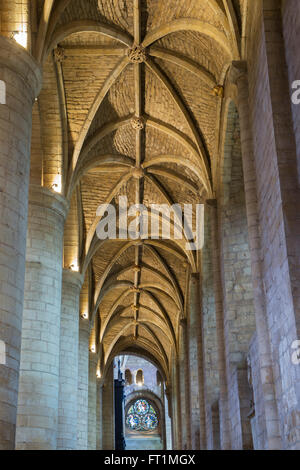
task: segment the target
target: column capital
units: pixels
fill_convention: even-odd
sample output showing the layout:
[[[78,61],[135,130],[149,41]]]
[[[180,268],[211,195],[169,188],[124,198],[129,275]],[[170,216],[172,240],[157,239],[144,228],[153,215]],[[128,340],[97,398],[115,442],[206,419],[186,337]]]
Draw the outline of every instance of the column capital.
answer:
[[[217,199],[207,199],[205,202],[207,206],[212,207],[210,208],[215,208],[216,210],[217,206]]]
[[[71,271],[70,269],[63,269],[62,278],[62,282],[70,285],[80,290],[83,284],[84,280],[84,275],[78,272]]]
[[[165,394],[168,399],[170,398],[172,392],[172,388],[171,384],[166,384],[165,389]]]
[[[193,281],[197,281],[197,282],[199,281],[201,277],[199,272],[193,272],[195,273],[191,273],[190,276],[191,280]]]
[[[237,85],[239,80],[247,78],[247,65],[246,61],[233,61],[229,69],[228,76],[229,81],[234,84]]]
[[[36,60],[22,47],[16,43],[13,39],[9,39],[3,36],[0,36],[0,70],[6,68],[17,74],[24,82],[28,88],[31,95],[32,103],[39,93],[42,85],[42,71],[40,66]],[[1,73],[0,78],[5,81],[5,75],[3,78]]]
[[[62,63],[65,59],[65,51],[63,47],[59,46],[57,46],[53,51],[53,57],[55,62],[58,63]]]
[[[29,204],[32,205],[43,207],[46,209],[51,210],[55,212],[65,220],[69,209],[69,203],[65,197],[58,193],[56,193],[45,187],[31,184],[29,190]]]

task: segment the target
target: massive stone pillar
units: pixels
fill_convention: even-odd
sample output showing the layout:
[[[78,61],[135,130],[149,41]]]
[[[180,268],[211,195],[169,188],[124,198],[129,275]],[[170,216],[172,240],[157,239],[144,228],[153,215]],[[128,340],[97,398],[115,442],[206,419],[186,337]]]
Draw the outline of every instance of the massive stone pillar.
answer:
[[[215,301],[216,319],[216,326],[218,353],[219,381],[220,394],[219,403],[220,429],[220,443],[221,449],[225,450],[230,449],[231,445],[230,432],[230,427],[228,407],[228,386],[227,375],[226,352],[225,345],[224,322],[224,296],[221,273],[220,260],[219,224],[218,219],[218,211],[216,201],[209,201],[209,206],[211,210],[211,227],[213,262],[213,274]]]
[[[294,343],[299,337],[300,298],[299,293],[300,271],[299,267],[300,253],[300,225],[299,220],[300,206],[299,183],[297,167],[297,156],[291,109],[291,91],[288,79],[282,27],[281,7],[283,2],[272,0],[262,0],[259,4],[258,16],[254,17],[256,34],[254,41],[249,38],[249,58],[250,66],[248,71],[249,85],[249,102],[252,131],[260,231],[261,238],[262,268],[269,336],[270,340],[280,431],[283,447],[287,449],[298,449],[300,444],[299,422],[300,416],[300,401],[299,394],[300,370],[298,364],[293,363]]]
[[[90,329],[89,320],[80,317],[79,324],[79,343],[78,374],[78,395],[77,404],[78,408],[77,413],[77,450],[87,450],[88,446],[88,410],[89,372],[89,335]]]
[[[90,352],[89,357],[89,374],[88,397],[88,450],[96,450],[97,442],[97,420],[96,416],[97,408],[97,375],[96,377],[98,357],[97,354]]]
[[[28,223],[25,285],[20,373],[16,441],[16,449],[56,449],[57,441],[59,379],[60,329],[63,240],[64,223],[68,207],[65,199],[60,195],[42,187],[33,185],[30,187]]]
[[[299,92],[300,88],[300,54],[298,53],[299,45],[300,6],[300,2],[297,0],[284,0],[282,3],[283,27],[283,31],[285,46],[285,52],[289,76],[289,82],[292,98],[293,126],[296,140],[297,154],[298,174],[300,179],[300,106],[299,102],[300,94]]]
[[[246,67],[246,64],[242,62],[235,62],[231,69],[230,76],[231,80],[237,84],[238,92],[238,110],[240,122],[242,156],[248,229],[249,240],[249,244],[251,255],[251,266],[254,298],[254,302],[259,360],[260,373],[262,384],[263,398],[265,407],[266,431],[267,444],[269,449],[277,449],[281,447],[281,442],[278,421],[273,370],[270,343],[262,269],[261,254],[261,238],[259,228],[259,219],[257,198],[256,175],[254,159],[252,133],[250,120],[249,99],[249,92]]]
[[[198,273],[193,273],[190,277],[190,289],[189,300],[190,306],[188,318],[188,347],[189,353],[190,397],[191,434],[191,445],[193,450],[202,449],[206,449],[206,425],[205,410],[204,387],[204,368],[202,338],[202,316],[201,305],[200,282],[200,277]]]
[[[62,283],[61,325],[60,328],[60,363],[59,386],[58,434],[57,439],[57,450],[77,450],[77,421],[78,357],[79,331],[79,302],[80,292],[83,280],[79,273],[68,270],[63,270]]]
[[[186,319],[182,319],[180,323],[180,333],[179,356],[180,380],[181,413],[182,433],[182,446],[183,450],[191,449],[191,426],[190,399],[190,386],[189,367],[189,363],[187,337],[187,323]]]
[[[38,65],[26,51],[12,40],[0,36],[0,83],[1,91],[0,114],[0,341],[5,352],[5,363],[0,364],[0,449],[13,449],[15,441],[15,435],[21,336],[24,284],[27,219],[27,217],[32,111],[32,106],[41,86],[41,73]]]
[[[294,342],[300,339],[300,295],[299,291],[300,277],[300,178],[297,172],[297,154],[291,107],[291,95],[282,30],[281,2],[273,0],[263,1],[263,11],[266,63],[268,76],[270,104],[270,120],[272,127],[271,144],[269,149],[273,168],[272,176],[276,178],[273,190],[272,205],[269,209],[272,227],[266,227],[265,240],[269,243],[268,256],[265,260],[265,282],[269,314],[272,352],[274,363],[280,367],[276,370],[275,379],[276,392],[278,399],[278,411],[284,448],[292,450],[300,450],[300,369],[298,363],[294,363],[292,359]]]

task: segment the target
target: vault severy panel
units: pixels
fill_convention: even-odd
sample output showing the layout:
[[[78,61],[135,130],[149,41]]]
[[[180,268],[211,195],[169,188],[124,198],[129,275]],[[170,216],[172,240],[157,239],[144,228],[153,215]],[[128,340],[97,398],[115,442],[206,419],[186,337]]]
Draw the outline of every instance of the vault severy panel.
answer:
[[[94,118],[89,131],[89,136],[92,135],[106,124],[120,120],[134,114],[134,80],[133,67],[129,64],[123,71],[111,87],[108,93],[105,97],[101,105]],[[118,58],[115,63],[116,64],[121,60]]]
[[[59,23],[60,26],[79,19],[98,21],[107,24],[117,25],[121,29],[130,30],[132,31],[133,18],[132,3],[125,2],[122,0],[107,1],[99,0],[72,0],[61,17]]]
[[[64,84],[68,117],[70,138],[71,143],[75,143],[91,107],[97,95],[118,61],[118,58],[110,57],[93,58],[93,65],[88,56],[84,57],[81,56],[76,59],[66,56],[62,66],[63,68]]]
[[[209,151],[209,155],[213,155],[214,151],[215,135],[215,119],[217,112],[217,106],[218,100],[212,94],[212,90],[196,76],[189,73],[186,69],[176,67],[174,64],[159,60],[158,62],[167,73],[168,76],[175,88],[183,98],[190,113],[193,119],[197,124],[199,135],[201,132]]]
[[[224,64],[224,60],[229,60],[229,57],[227,58],[223,48],[217,43],[211,39],[197,31],[177,31],[166,36],[158,40],[154,45],[177,53],[189,59],[202,66],[212,74],[217,80],[221,73]]]
[[[224,31],[223,24],[216,16],[210,5],[210,0],[205,0],[200,2],[197,0],[192,0],[188,2],[175,2],[172,0],[166,0],[162,2],[159,0],[148,0],[146,4],[147,6],[147,22],[148,30],[152,30],[157,28],[166,22],[170,22],[177,19],[188,18],[195,18],[206,22],[216,27],[221,31]]]
[[[146,90],[145,93],[145,112],[152,118],[157,119],[174,127],[188,136],[193,140],[193,136],[188,125],[187,124],[185,119],[172,98],[169,92],[159,79],[155,76],[153,72],[146,68],[145,75]]]
[[[110,133],[104,137],[97,143],[93,146],[84,159],[80,159],[80,164],[88,164],[93,161],[97,162],[96,158],[99,157],[99,162],[101,156],[106,155],[122,155],[131,158],[134,162],[135,158],[134,132],[130,125],[123,126],[116,131]]]
[[[112,174],[108,180],[105,176],[98,175],[96,176],[88,174],[83,177],[81,181],[81,195],[83,208],[83,212],[85,217],[85,224],[87,232],[95,220],[97,210],[100,204],[104,204],[111,201],[109,197],[115,186],[123,174],[119,173],[121,174]]]

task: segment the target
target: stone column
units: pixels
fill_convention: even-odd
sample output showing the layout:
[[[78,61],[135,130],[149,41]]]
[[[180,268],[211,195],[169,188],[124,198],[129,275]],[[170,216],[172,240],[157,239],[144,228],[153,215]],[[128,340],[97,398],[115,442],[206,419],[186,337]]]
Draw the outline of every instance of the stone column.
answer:
[[[230,449],[231,445],[230,438],[230,426],[228,406],[228,392],[227,371],[224,328],[224,295],[221,275],[220,260],[219,226],[218,219],[217,201],[213,200],[207,202],[211,212],[212,251],[214,291],[215,299],[216,321],[216,328],[218,351],[219,380],[220,394],[219,404],[220,426],[220,441],[221,449],[225,450]]]
[[[191,449],[191,442],[190,399],[190,387],[189,366],[189,362],[187,340],[187,324],[186,319],[182,319],[180,323],[180,359],[179,357],[180,365],[180,385],[181,407],[182,419],[181,417],[182,427],[182,444],[183,450]]]
[[[0,341],[5,351],[5,363],[0,365],[0,450],[14,449],[15,437],[19,369],[24,288],[25,262],[30,154],[31,129],[32,121],[32,106],[41,86],[41,74],[39,66],[29,54],[12,40],[0,36],[0,80],[1,92],[0,115]]]
[[[297,153],[291,106],[291,94],[283,39],[281,7],[282,2],[271,0],[263,0],[263,19],[265,43],[265,53],[268,77],[271,133],[270,153],[272,166],[275,170],[272,180],[273,197],[269,215],[269,219],[272,223],[272,227],[266,227],[264,238],[267,242],[269,249],[264,261],[265,282],[272,352],[274,365],[278,368],[275,375],[275,382],[283,448],[291,450],[300,450],[300,370],[299,365],[291,360],[293,353],[293,343],[300,339],[300,213],[300,178],[297,172]],[[268,263],[270,255],[273,261]]]
[[[88,450],[96,450],[96,443],[97,439],[96,434],[97,434],[96,430],[97,418],[96,420],[97,404],[97,375],[96,377],[98,357],[97,354],[90,352],[89,357],[89,374],[88,397]]]
[[[190,398],[191,426],[191,444],[193,450],[202,449],[206,449],[206,424],[205,411],[204,388],[204,380],[202,338],[202,319],[200,285],[200,277],[198,273],[193,273],[190,277],[190,289],[189,300],[190,306],[188,320],[188,348],[189,352]]]
[[[171,419],[169,415],[169,407],[168,400],[166,396],[164,396],[164,400],[165,418],[165,425],[166,445],[166,450],[172,450],[172,426]]]
[[[66,200],[60,195],[41,186],[30,186],[26,265],[24,304],[22,334],[21,356],[16,441],[16,448],[25,450],[56,449],[57,441],[58,407],[59,376],[60,328],[63,240],[64,223],[68,208]]]
[[[180,451],[182,448],[182,430],[181,409],[181,398],[180,394],[181,390],[180,385],[180,371],[178,358],[176,356],[175,365],[175,381],[176,379],[175,394],[174,398],[176,401],[176,416],[177,438],[177,446]]]
[[[299,47],[299,36],[300,14],[300,2],[297,0],[284,0],[282,3],[282,19],[285,48],[285,53],[289,75],[289,81],[292,97],[293,124],[296,141],[298,165],[298,174],[300,179],[300,120],[299,89],[299,84],[297,83],[300,79],[300,56],[297,52]]]
[[[78,352],[79,330],[79,302],[80,292],[83,281],[82,274],[68,270],[63,270],[62,283],[61,325],[60,328],[60,363],[59,386],[58,434],[57,441],[57,450],[77,450],[77,405],[78,373]]]
[[[97,381],[97,402],[96,423],[96,449],[98,450],[102,450],[103,446],[103,428],[102,424],[103,402],[103,386],[102,382],[99,378]]]
[[[237,368],[235,372],[238,392],[238,397],[240,417],[241,435],[242,444],[241,448],[244,450],[253,450],[253,442],[251,426],[251,422],[249,418],[249,403],[251,403],[252,393],[248,381],[248,372],[247,365],[241,363]]]
[[[174,398],[174,394],[172,390],[171,389],[170,385],[165,384],[164,393],[166,398],[165,403],[168,407],[168,414],[170,418],[171,422],[171,434],[172,446],[172,450],[176,450],[177,449],[176,442],[176,434],[175,430],[176,424],[176,419],[174,419],[174,404],[173,402]]]
[[[217,402],[211,406],[211,411],[212,431],[212,450],[220,450],[220,424],[219,407],[219,403]]]
[[[103,428],[102,432],[103,440],[103,450],[115,450],[115,429],[114,425],[115,421],[114,410],[114,384],[113,363],[107,372],[104,383],[103,388],[103,400],[102,404],[103,406],[102,411],[103,409],[102,418],[103,416],[102,424]]]
[[[281,443],[278,419],[271,351],[270,341],[266,308],[266,303],[263,280],[261,256],[261,239],[259,227],[259,219],[257,198],[256,173],[254,159],[252,133],[250,120],[249,97],[249,89],[248,85],[246,64],[242,62],[234,62],[230,72],[230,79],[237,85],[238,91],[238,110],[240,122],[242,156],[245,192],[245,197],[247,217],[249,241],[249,245],[251,254],[251,265],[256,323],[257,341],[258,345],[260,373],[263,391],[263,396],[265,407],[267,440],[269,449],[277,449],[281,448]]]
[[[80,318],[79,323],[79,343],[78,374],[78,395],[77,404],[78,408],[77,413],[77,450],[87,450],[88,446],[88,399],[89,377],[89,336],[90,328],[89,321],[83,318]]]

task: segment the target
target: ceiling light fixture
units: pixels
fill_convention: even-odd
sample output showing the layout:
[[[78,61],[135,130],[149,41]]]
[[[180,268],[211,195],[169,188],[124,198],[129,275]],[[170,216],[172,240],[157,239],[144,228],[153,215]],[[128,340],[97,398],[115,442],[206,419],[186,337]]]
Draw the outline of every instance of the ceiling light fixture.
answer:
[[[56,192],[59,193],[61,193],[62,189],[62,181],[60,173],[58,173],[55,178],[52,185],[52,189]]]
[[[12,35],[13,39],[21,46],[26,49],[27,47],[27,32],[21,31],[14,31]]]

